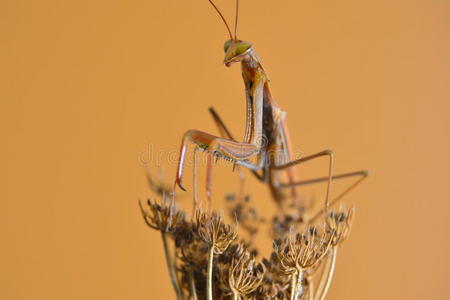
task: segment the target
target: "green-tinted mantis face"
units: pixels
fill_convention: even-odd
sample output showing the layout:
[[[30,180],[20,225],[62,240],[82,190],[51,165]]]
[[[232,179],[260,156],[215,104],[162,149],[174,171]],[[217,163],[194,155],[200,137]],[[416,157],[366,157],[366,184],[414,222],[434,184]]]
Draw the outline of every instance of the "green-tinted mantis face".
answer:
[[[248,42],[239,40],[227,40],[224,45],[224,50],[225,54],[224,63],[227,67],[229,67],[234,63],[241,61],[251,50],[252,49],[252,45]]]

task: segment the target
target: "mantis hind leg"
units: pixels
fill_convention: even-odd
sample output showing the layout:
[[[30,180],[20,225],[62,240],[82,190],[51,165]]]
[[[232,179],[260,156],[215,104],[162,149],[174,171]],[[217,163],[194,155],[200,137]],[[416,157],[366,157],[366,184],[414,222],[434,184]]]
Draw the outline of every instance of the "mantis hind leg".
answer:
[[[326,177],[322,177],[304,180],[299,181],[291,183],[282,184],[278,187],[282,188],[286,188],[294,186],[306,185],[311,184],[323,182],[328,180],[328,176]],[[344,173],[332,176],[332,180],[334,180],[352,177],[359,176],[363,177],[367,177],[369,173],[365,170],[360,170],[362,171],[357,171],[348,173]]]
[[[354,172],[345,174],[337,175],[337,179],[359,176],[360,176],[360,178],[342,192],[330,202],[330,207],[336,204],[337,203],[350,192],[369,176],[369,172],[367,171],[357,171],[359,172]],[[323,208],[318,212],[310,219],[308,223],[311,224],[327,211]]]
[[[327,182],[328,180],[325,202],[325,207],[328,208],[329,206],[329,198],[331,190],[332,175],[332,171],[334,159],[334,155],[332,151],[330,150],[325,150],[315,154],[307,156],[304,157],[284,164],[276,166],[273,167],[274,170],[281,170],[292,167],[294,166],[320,157],[327,156],[329,157],[329,162],[328,173]]]
[[[356,177],[361,177],[357,181],[352,184],[337,196],[331,200],[329,206],[333,206],[341,200],[345,196],[349,193],[355,188],[363,181],[369,176],[369,172],[366,170],[357,171],[348,173],[344,173],[332,176],[332,180]],[[329,180],[329,177],[319,177],[321,178],[316,178],[304,180],[292,183],[282,184],[278,187],[283,188],[287,188],[292,186],[296,186],[305,185],[323,182]],[[309,220],[309,224],[313,223],[316,219],[326,212],[326,208],[323,208],[318,212]]]

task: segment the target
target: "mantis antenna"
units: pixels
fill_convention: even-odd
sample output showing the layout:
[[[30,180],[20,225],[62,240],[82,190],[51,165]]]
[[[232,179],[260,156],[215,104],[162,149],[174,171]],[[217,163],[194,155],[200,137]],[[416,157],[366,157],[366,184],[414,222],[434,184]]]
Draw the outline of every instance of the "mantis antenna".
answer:
[[[237,28],[238,24],[239,8],[239,0],[236,0],[236,9],[235,24],[235,30],[234,32],[235,40],[237,40]]]
[[[230,36],[230,39],[233,40],[234,40],[233,35],[232,37],[232,33],[228,24],[225,19],[223,15],[217,7],[213,2],[212,0],[208,0],[217,12],[223,21],[227,29]]]

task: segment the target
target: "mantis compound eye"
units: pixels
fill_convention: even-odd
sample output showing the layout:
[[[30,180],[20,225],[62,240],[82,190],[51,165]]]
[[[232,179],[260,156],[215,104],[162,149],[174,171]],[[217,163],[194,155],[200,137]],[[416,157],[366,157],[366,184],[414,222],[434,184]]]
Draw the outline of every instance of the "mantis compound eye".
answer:
[[[250,43],[243,41],[241,42],[239,42],[236,46],[236,55],[240,55],[244,53],[249,49],[250,49],[252,45]]]

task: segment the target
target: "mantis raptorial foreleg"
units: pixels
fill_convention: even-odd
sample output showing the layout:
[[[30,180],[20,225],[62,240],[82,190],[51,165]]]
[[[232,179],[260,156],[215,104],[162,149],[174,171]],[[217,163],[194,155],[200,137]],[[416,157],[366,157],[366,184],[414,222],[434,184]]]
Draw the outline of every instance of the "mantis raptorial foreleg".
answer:
[[[189,130],[184,134],[181,146],[179,163],[175,183],[177,185],[183,190],[185,190],[182,183],[188,141],[208,152],[207,171],[207,195],[210,201],[211,199],[211,187],[212,165],[213,159],[215,155],[231,161],[242,161],[255,155],[259,152],[259,148],[257,145],[246,143],[239,143],[235,141],[218,137],[198,130]]]
[[[182,186],[182,182],[188,142],[192,143],[204,150],[208,152],[206,185],[207,197],[211,203],[211,188],[212,166],[214,155],[236,163],[245,163],[245,161],[261,152],[261,146],[259,143],[262,136],[263,100],[263,94],[264,82],[263,77],[257,79],[247,90],[247,100],[249,104],[248,110],[247,126],[245,142],[239,143],[232,139],[221,138],[198,130],[190,130],[185,133],[183,137],[180,151],[180,155],[174,187],[178,185],[182,190],[186,189]]]
[[[221,136],[232,140],[235,140],[232,134],[227,127],[221,118],[213,107],[210,107],[209,110],[218,129],[221,134]],[[236,162],[236,165],[245,167],[251,171],[257,179],[264,182],[264,175],[260,175],[260,174],[256,172],[261,169],[263,169],[262,166],[251,163],[247,161],[239,161],[241,162]],[[238,171],[241,174],[243,174],[239,168]]]
[[[191,217],[192,219],[193,220],[198,208],[198,197],[197,180],[197,171],[198,167],[197,158],[198,147],[196,146],[194,150],[193,157],[193,208]]]

